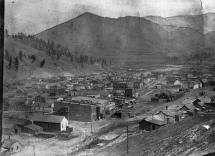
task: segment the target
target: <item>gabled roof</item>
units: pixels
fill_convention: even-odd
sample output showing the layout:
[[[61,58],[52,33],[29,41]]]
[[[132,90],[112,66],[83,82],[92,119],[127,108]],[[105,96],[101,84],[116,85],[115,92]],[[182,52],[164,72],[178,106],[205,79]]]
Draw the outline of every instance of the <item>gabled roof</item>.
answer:
[[[155,114],[157,115],[162,113],[163,114],[167,116],[174,117],[176,116],[174,115],[178,115],[178,113],[174,111],[166,110],[161,110],[163,111],[159,111],[159,112]]]
[[[50,115],[46,115],[41,113],[34,113],[33,115],[29,116],[29,117],[28,119],[32,121],[44,122],[55,123],[60,123],[66,118],[63,116]]]
[[[78,97],[73,97],[72,100],[75,101],[82,102],[82,101],[95,103],[104,104],[108,102],[108,101],[104,99],[100,99],[87,97],[81,96],[76,96]]]
[[[167,124],[165,122],[160,120],[154,119],[145,119],[145,121],[158,125],[160,125],[161,126]]]
[[[38,130],[42,130],[43,128],[39,126],[34,124],[30,124],[30,125],[23,126],[25,127],[32,130],[37,131]]]

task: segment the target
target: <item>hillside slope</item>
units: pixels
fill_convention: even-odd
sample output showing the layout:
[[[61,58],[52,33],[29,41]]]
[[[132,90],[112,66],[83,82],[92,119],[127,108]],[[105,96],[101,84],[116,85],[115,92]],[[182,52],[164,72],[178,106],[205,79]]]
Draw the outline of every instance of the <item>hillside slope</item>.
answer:
[[[80,66],[80,65],[76,63],[72,63],[69,58],[63,56],[58,60],[57,60],[51,56],[49,56],[43,51],[38,50],[11,38],[12,37],[9,37],[5,38],[5,48],[4,69],[4,81],[7,82],[34,77],[43,77],[60,75],[69,74],[73,75],[77,75],[85,73],[88,73],[101,69],[101,66],[97,65],[86,65]],[[15,59],[17,56],[19,64],[18,71],[15,70]],[[9,59],[5,57],[7,56],[5,55],[9,55],[9,57],[12,57],[12,62],[10,70],[9,68]],[[28,57],[32,56],[33,54],[36,58],[34,62]],[[23,55],[22,58],[22,62],[20,59],[19,54],[21,50]],[[42,60],[45,60],[45,63],[43,67],[40,67]],[[6,50],[7,52],[9,54],[6,54]]]
[[[136,156],[164,156],[168,155],[187,156],[201,156],[205,154],[210,153],[215,151],[215,136],[214,138],[215,132],[215,121],[213,120],[208,121],[208,118],[202,118],[189,119],[178,123],[173,125],[166,126],[154,131],[150,132],[144,132],[141,134],[130,136],[128,142],[129,152],[127,155],[126,148],[126,139],[124,141],[109,147],[99,149],[95,149],[95,151],[91,150],[92,155],[105,156],[131,156],[129,155]],[[203,126],[207,125],[211,128],[207,129]]]

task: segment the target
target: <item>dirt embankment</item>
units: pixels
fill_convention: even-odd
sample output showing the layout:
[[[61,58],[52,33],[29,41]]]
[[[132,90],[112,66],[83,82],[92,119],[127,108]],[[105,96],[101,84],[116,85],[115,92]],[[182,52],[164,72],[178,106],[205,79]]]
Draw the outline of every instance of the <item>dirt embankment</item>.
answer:
[[[154,156],[179,155],[183,156],[186,155],[194,155],[192,154],[203,155],[215,151],[215,120],[210,116],[208,117],[202,117],[188,118],[185,120],[176,124],[166,126],[154,131],[150,132],[144,132],[143,134],[139,134],[135,136],[129,137],[128,145],[129,149],[129,154],[126,153],[126,140],[111,147],[104,148],[101,150],[98,149],[93,152],[94,155],[103,156],[113,156],[117,155],[122,156],[126,155],[139,156],[147,155]],[[209,126],[209,129],[205,128],[204,125]]]

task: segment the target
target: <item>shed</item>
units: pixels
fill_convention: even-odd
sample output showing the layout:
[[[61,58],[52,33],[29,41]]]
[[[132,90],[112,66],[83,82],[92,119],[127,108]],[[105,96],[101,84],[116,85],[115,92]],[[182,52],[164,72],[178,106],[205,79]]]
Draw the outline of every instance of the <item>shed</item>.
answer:
[[[151,119],[147,120],[148,119],[144,119],[140,121],[139,124],[139,129],[149,131],[154,130],[160,128],[160,127],[165,125],[166,123],[163,121],[155,119]]]
[[[27,133],[33,134],[34,135],[44,130],[43,129],[43,128],[37,125],[33,124],[28,124],[30,125],[23,126],[22,132]]]

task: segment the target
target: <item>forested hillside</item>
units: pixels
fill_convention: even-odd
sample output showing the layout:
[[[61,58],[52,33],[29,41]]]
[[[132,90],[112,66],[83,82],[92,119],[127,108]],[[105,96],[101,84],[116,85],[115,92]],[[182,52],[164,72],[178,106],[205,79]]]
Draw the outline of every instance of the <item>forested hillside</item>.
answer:
[[[77,74],[88,73],[105,68],[109,66],[111,62],[99,57],[90,57],[86,55],[74,54],[70,52],[67,48],[53,42],[46,42],[42,40],[32,36],[28,36],[21,33],[10,36],[6,34],[5,39],[4,69],[4,77],[5,81],[10,81],[32,77],[39,77],[56,75],[63,74],[67,73],[76,75]]]

